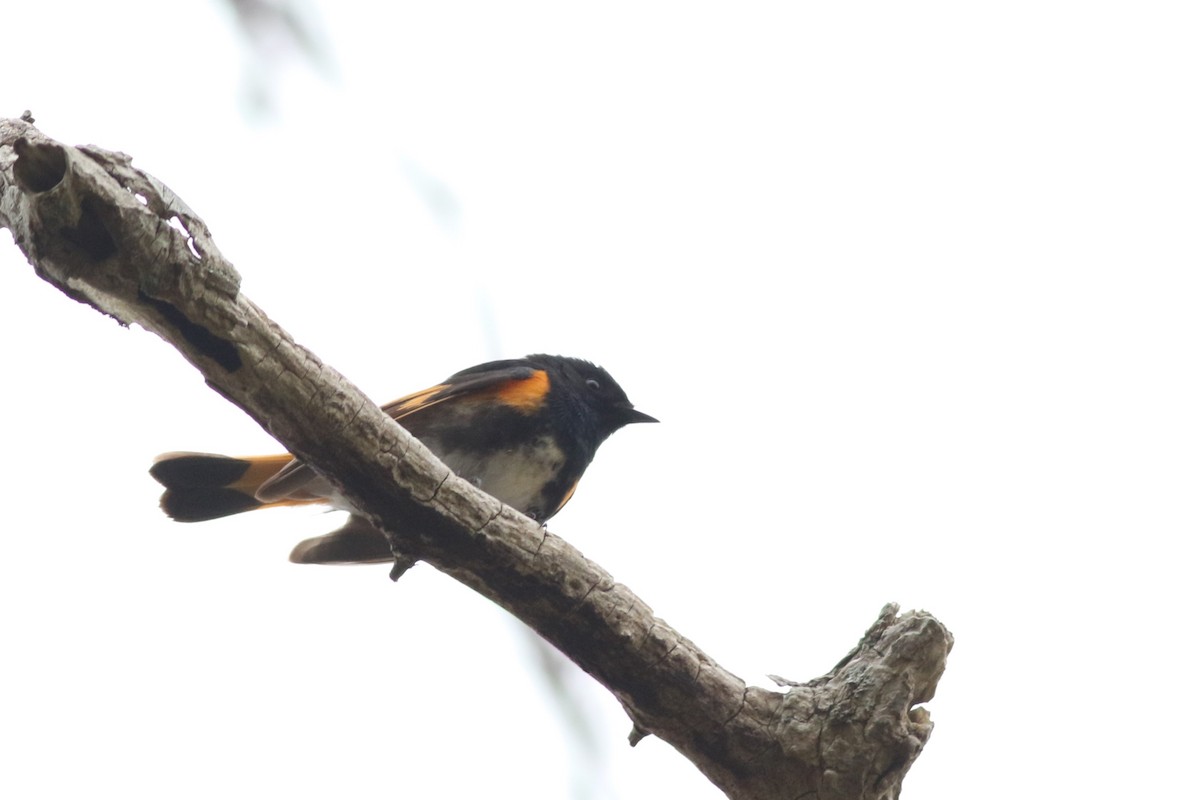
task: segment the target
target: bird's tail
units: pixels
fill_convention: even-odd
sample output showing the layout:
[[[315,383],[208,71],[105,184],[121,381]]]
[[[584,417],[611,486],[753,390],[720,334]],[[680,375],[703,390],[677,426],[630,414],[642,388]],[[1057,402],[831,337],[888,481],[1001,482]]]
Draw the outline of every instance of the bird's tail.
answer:
[[[269,456],[239,457],[197,453],[174,452],[160,455],[151,467],[150,474],[166,488],[160,500],[161,509],[173,519],[183,522],[203,521],[261,508],[328,502],[325,498],[287,498],[270,502],[262,502],[255,497],[258,488],[294,460],[289,454]]]

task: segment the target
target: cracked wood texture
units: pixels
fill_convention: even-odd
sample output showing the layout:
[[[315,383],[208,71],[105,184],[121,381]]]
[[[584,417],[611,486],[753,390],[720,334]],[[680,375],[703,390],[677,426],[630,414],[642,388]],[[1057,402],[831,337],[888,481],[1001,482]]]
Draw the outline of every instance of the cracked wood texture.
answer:
[[[933,728],[922,704],[932,698],[953,639],[933,616],[887,606],[856,648],[827,675],[801,684],[779,678],[780,692],[749,686],[664,622],[632,592],[563,540],[458,478],[344,378],[296,343],[239,292],[239,275],[220,254],[203,222],[163,184],[132,166],[129,157],[93,147],[67,147],[44,136],[25,119],[0,120],[0,225],[8,229],[39,275],[69,295],[126,324],[136,323],[164,338],[202,372],[210,386],[248,413],[285,446],[327,476],[388,535],[395,551],[421,558],[509,610],[612,691],[635,723],[631,742],[652,734],[671,744],[731,798],[893,798]]]

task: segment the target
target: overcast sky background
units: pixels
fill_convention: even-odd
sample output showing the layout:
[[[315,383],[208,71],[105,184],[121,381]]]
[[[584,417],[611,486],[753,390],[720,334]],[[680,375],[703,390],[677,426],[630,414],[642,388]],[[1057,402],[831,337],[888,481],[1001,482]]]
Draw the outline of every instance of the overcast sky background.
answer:
[[[1170,797],[1187,791],[1197,746],[1194,625],[1200,389],[1197,366],[1200,241],[1200,14],[1193,3],[529,3],[309,3],[327,57],[318,67],[269,33],[271,59],[255,52],[221,3],[25,3],[4,8],[0,115],[31,109],[47,135],[124,151],[190,203],[242,275],[244,292],[297,338],[382,403],[487,359],[547,351],[597,360],[660,425],[624,429],[604,446],[572,502],[551,525],[730,670],[761,686],[770,672],[803,681],[829,670],[890,600],[937,614],[957,640],[931,712],[938,728],[905,783],[905,798]],[[272,452],[275,443],[156,337],[120,327],[40,282],[5,235],[0,240],[7,506],[0,564],[0,795],[7,797],[337,797],[716,798],[720,794],[670,747],[653,738],[630,750],[619,704],[583,675],[571,673],[599,745],[586,757],[571,743],[528,638],[505,613],[425,565],[393,586],[385,568],[301,568],[285,560],[294,542],[337,526],[335,516],[298,508],[186,527],[162,518],[146,467],[159,451]]]

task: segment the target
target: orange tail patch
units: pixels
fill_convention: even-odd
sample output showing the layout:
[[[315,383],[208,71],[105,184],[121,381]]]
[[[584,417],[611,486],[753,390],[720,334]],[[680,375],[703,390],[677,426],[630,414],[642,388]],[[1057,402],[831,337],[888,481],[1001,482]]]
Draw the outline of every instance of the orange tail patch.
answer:
[[[168,453],[158,457],[150,470],[151,475],[166,488],[160,500],[160,506],[167,515],[178,521],[187,522],[202,521],[267,507],[320,503],[321,499],[286,499],[264,504],[254,497],[259,486],[293,460],[289,454],[241,458],[199,453]]]

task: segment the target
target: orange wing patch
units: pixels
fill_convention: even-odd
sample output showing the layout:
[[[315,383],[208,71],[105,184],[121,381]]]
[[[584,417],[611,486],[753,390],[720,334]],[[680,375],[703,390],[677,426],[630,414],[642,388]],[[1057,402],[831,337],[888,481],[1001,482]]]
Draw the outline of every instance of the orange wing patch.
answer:
[[[541,407],[550,389],[550,381],[546,370],[537,370],[528,378],[508,382],[498,389],[494,395],[496,399],[525,413],[533,413]]]
[[[395,419],[398,420],[411,413],[447,398],[439,398],[430,403],[439,393],[448,388],[448,384],[440,384],[418,392],[408,395],[385,405],[382,409]]]
[[[531,414],[541,407],[550,389],[549,374],[544,370],[529,370],[525,368],[519,371],[524,377],[509,377],[503,374],[495,373],[464,377],[460,380],[452,379],[448,382],[408,395],[383,406],[383,411],[399,422],[410,415],[448,401],[477,402],[500,402],[524,413]]]

